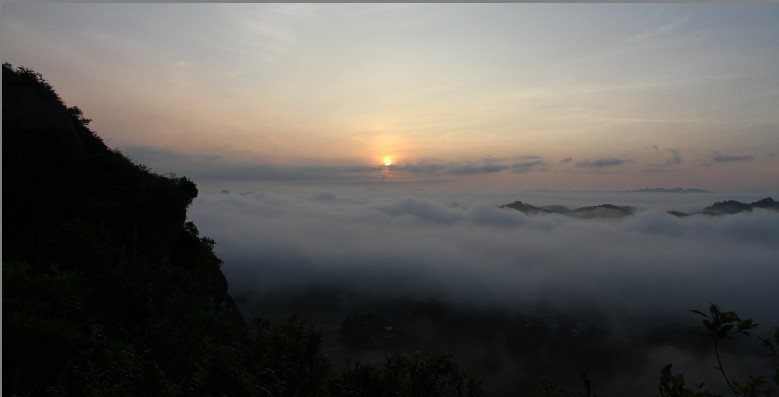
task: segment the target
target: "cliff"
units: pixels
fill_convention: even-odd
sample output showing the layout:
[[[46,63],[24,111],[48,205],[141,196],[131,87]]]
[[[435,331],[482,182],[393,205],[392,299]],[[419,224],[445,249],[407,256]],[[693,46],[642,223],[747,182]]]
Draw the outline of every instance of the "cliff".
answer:
[[[188,363],[170,361],[189,358],[185,350],[204,346],[203,331],[222,336],[245,333],[245,323],[227,291],[229,285],[220,269],[221,262],[213,253],[214,241],[200,236],[195,225],[186,221],[186,210],[198,193],[195,184],[185,177],[157,175],[109,147],[88,127],[89,121],[77,107],[68,107],[38,72],[3,65],[3,391],[7,394],[42,394],[46,387],[66,393],[75,389],[62,380],[65,373],[78,380],[85,364],[98,362],[95,351],[138,359],[136,367],[120,360],[100,362],[139,371],[152,371],[156,365],[167,374],[193,372]],[[106,351],[108,342],[115,345]]]
[[[150,265],[165,265],[184,226],[186,208],[197,194],[197,187],[186,178],[171,178],[151,173],[144,167],[133,163],[119,152],[110,150],[88,126],[88,121],[77,107],[68,108],[41,76],[27,69],[13,70],[9,67],[3,67],[3,169],[5,229],[14,231],[4,237],[5,258],[17,259],[32,251],[39,252],[42,247],[25,247],[26,242],[39,243],[35,237],[18,233],[23,230],[51,237],[62,224],[80,220],[100,226],[100,232],[116,246],[124,244],[137,261]]]

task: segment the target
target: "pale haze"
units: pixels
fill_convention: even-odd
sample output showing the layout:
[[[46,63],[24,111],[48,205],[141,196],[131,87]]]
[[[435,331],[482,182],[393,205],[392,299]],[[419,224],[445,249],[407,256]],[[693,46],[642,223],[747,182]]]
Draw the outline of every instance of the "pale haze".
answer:
[[[3,4],[2,9],[2,55],[5,62],[29,67],[43,74],[68,104],[80,106],[104,141],[161,172],[175,171],[201,181],[219,179],[262,180],[427,181],[473,188],[572,189],[622,189],[682,186],[724,190],[779,188],[779,4],[83,4]]]

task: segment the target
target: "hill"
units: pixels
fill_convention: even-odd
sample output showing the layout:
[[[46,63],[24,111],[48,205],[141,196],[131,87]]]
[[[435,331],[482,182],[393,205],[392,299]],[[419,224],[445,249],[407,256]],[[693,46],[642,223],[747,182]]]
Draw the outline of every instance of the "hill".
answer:
[[[631,215],[637,210],[634,207],[626,206],[618,206],[610,204],[604,204],[593,206],[582,207],[574,209],[559,205],[551,205],[538,207],[521,201],[516,201],[511,203],[499,206],[499,208],[508,208],[520,211],[527,215],[552,214],[559,214],[582,219],[601,218],[620,218]]]
[[[499,208],[507,208],[517,210],[527,215],[559,214],[582,219],[602,218],[621,218],[635,214],[639,209],[628,206],[619,206],[611,204],[604,204],[570,209],[564,206],[558,205],[535,206],[521,201],[515,201],[508,204],[500,205]],[[726,215],[752,211],[756,209],[779,211],[779,203],[771,198],[765,198],[751,203],[744,203],[733,200],[716,202],[696,212],[688,213],[670,210],[666,213],[679,217],[684,217],[692,215]]]
[[[385,368],[352,361],[342,372],[332,372],[330,360],[321,352],[321,332],[292,317],[278,325],[258,317],[248,327],[229,294],[220,259],[212,252],[216,241],[200,235],[195,223],[185,221],[187,209],[199,192],[195,184],[186,177],[156,174],[109,147],[88,127],[90,121],[77,106],[68,107],[41,75],[29,69],[3,64],[3,78],[3,391],[4,395],[206,396],[451,395],[481,395],[480,383],[446,355],[423,357],[388,356]]]
[[[191,353],[221,345],[219,339],[230,339],[246,333],[246,323],[227,292],[228,284],[220,269],[221,262],[212,252],[214,241],[200,236],[194,223],[186,222],[186,210],[198,193],[195,183],[184,177],[157,175],[109,147],[88,127],[89,121],[77,107],[68,107],[41,75],[25,68],[14,69],[8,64],[3,65],[3,388],[4,394],[78,394],[121,387],[131,394],[165,394],[180,382],[187,390],[211,386],[196,385],[198,368],[208,364]]]
[[[678,187],[674,188],[646,188],[631,190],[627,190],[622,192],[637,193],[678,193],[682,194],[687,193],[711,193],[713,192],[701,189],[693,188],[681,188]]]
[[[728,200],[714,203],[702,209],[702,210],[691,213],[687,213],[676,211],[668,211],[668,213],[679,217],[684,217],[692,215],[709,215],[713,216],[724,215],[730,215],[745,212],[751,212],[755,209],[761,209],[766,210],[779,211],[779,203],[771,198],[763,198],[763,199],[750,203],[745,203],[733,200]]]

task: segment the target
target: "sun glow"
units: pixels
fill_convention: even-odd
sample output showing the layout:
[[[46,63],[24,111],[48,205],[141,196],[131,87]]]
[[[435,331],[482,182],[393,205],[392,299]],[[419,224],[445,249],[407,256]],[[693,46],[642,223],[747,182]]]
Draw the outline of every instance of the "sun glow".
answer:
[[[392,156],[384,156],[383,159],[383,163],[385,167],[388,167],[392,165],[393,161]]]

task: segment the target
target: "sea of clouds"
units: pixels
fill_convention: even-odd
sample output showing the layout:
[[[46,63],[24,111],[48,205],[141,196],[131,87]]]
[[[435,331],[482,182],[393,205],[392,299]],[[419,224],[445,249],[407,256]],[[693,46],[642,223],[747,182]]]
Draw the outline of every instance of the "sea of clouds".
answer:
[[[779,289],[779,212],[760,211],[720,217],[698,216],[680,218],[667,214],[665,210],[691,211],[728,197],[750,202],[766,196],[759,194],[707,194],[531,192],[518,193],[438,192],[415,190],[302,188],[297,190],[265,188],[254,191],[206,193],[196,199],[188,213],[203,234],[216,240],[216,253],[222,258],[231,293],[247,305],[278,293],[320,285],[347,289],[367,295],[393,297],[434,298],[457,304],[520,308],[551,307],[561,311],[597,311],[609,317],[625,319],[658,316],[690,317],[686,309],[708,307],[710,301],[764,323],[779,325]],[[605,203],[640,207],[638,214],[619,220],[575,219],[557,215],[530,216],[496,206],[520,199],[535,205],[563,204],[572,207]]]

